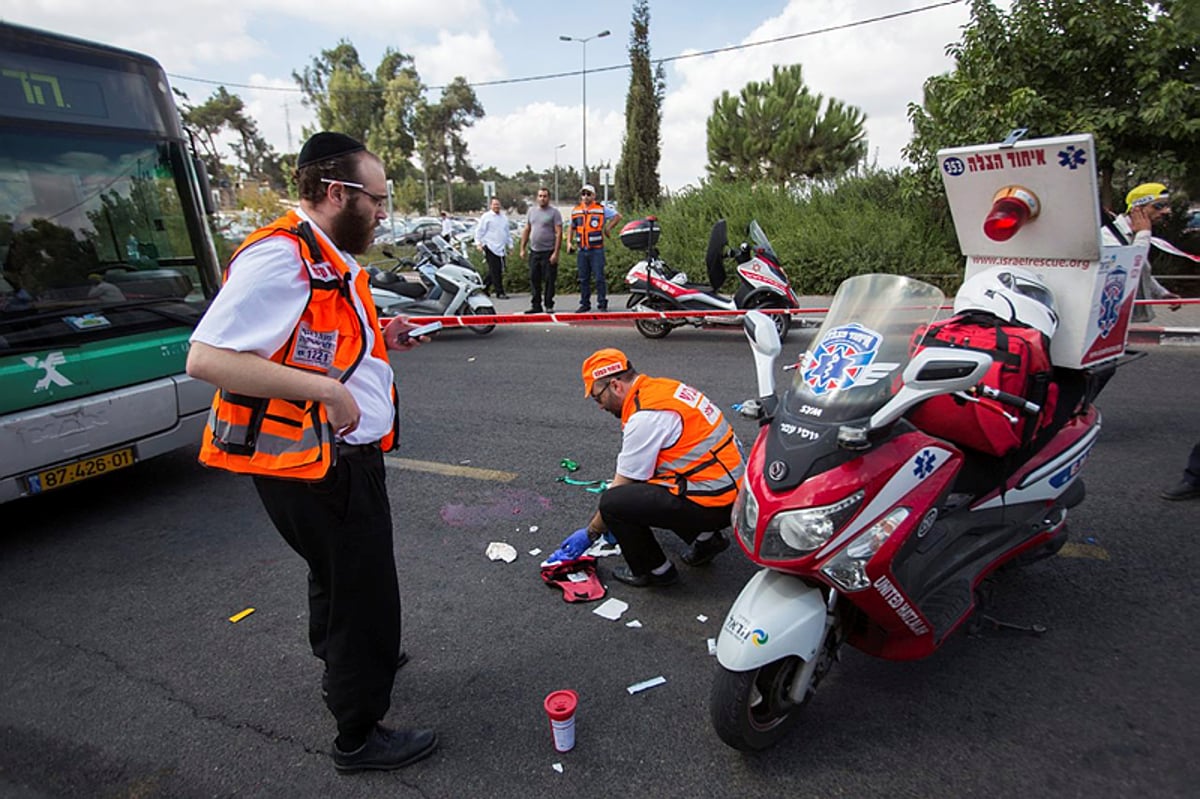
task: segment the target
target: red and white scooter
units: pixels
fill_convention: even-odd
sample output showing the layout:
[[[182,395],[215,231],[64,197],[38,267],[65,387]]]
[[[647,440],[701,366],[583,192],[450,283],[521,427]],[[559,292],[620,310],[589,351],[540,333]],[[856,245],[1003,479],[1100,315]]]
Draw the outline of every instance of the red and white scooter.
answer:
[[[901,660],[927,657],[970,620],[981,618],[980,605],[998,568],[1052,555],[1065,543],[1067,511],[1085,498],[1079,473],[1099,435],[1101,417],[1092,400],[1115,366],[1054,372],[1060,389],[1053,421],[1037,439],[1008,459],[988,458],[920,430],[904,414],[922,401],[941,394],[974,392],[967,400],[1000,403],[1013,416],[1039,410],[1021,398],[980,387],[993,357],[970,349],[930,347],[909,355],[914,331],[932,321],[944,297],[935,286],[901,276],[871,274],[846,279],[782,398],[775,395],[773,364],[781,349],[775,326],[763,314],[749,313],[744,323],[756,360],[759,400],[747,402],[742,413],[760,419],[761,429],[747,460],[746,476],[733,515],[735,536],[748,557],[763,568],[746,585],[727,614],[716,646],[720,667],[711,693],[711,717],[718,735],[733,748],[756,751],[776,743],[792,725],[845,644],[885,659]]]
[[[696,316],[678,316],[634,320],[638,331],[649,339],[663,338],[678,326],[739,325],[742,317],[736,314],[708,315],[712,311],[736,311],[754,309],[796,309],[799,303],[779,259],[758,223],[753,220],[749,226],[750,243],[743,243],[738,250],[727,251],[727,228],[725,220],[719,220],[712,229],[706,255],[707,284],[688,282],[686,274],[675,270],[659,257],[656,246],[661,230],[655,217],[648,217],[625,224],[620,235],[622,243],[628,248],[646,252],[646,257],[631,268],[625,278],[630,294],[626,307],[638,311],[696,311]],[[733,298],[718,294],[726,279],[725,258],[734,259],[739,282]],[[770,314],[781,340],[786,337],[792,323],[790,312]]]

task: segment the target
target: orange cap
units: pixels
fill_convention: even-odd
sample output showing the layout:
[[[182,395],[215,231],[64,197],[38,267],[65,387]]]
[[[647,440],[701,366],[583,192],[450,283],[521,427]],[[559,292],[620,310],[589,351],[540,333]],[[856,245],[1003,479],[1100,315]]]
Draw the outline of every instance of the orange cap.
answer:
[[[629,368],[629,361],[625,354],[616,348],[605,348],[595,352],[584,361],[582,367],[582,373],[585,389],[585,397],[590,397],[596,380],[624,371]]]

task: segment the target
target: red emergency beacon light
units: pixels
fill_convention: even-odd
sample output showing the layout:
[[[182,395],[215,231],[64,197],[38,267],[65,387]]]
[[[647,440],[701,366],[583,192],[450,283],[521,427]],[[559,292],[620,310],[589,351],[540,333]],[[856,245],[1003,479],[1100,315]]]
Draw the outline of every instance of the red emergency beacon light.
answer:
[[[1040,202],[1032,192],[1020,186],[1010,185],[999,190],[993,198],[993,205],[983,224],[984,233],[993,241],[1008,241],[1027,222],[1037,217],[1040,210]]]

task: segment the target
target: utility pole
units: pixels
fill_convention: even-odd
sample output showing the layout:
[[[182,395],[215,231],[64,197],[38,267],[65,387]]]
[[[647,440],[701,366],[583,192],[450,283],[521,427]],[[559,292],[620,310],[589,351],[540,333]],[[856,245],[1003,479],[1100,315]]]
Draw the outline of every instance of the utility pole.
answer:
[[[586,88],[586,43],[594,39],[606,37],[611,34],[610,30],[605,30],[591,36],[582,38],[560,35],[560,41],[579,42],[582,46],[582,120],[583,125],[582,138],[582,177],[584,184],[589,182],[586,151],[587,133],[587,111]]]

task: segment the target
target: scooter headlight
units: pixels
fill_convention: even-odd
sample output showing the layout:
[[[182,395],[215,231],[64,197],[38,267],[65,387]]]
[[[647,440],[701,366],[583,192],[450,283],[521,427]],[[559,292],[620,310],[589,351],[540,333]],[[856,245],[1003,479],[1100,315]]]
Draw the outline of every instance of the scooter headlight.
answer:
[[[732,522],[736,532],[748,551],[754,552],[754,541],[758,518],[758,503],[752,491],[747,485],[743,485],[737,496],[732,516]]]
[[[858,535],[820,570],[841,588],[849,592],[861,590],[869,586],[871,581],[864,567],[908,516],[910,512],[907,507],[897,507],[869,528]]]
[[[780,512],[771,519],[764,532],[763,543],[759,553],[762,558],[781,560],[793,559],[816,550],[828,542],[834,535],[853,515],[864,496],[864,491],[860,490],[838,502],[827,506],[805,508],[800,510]]]

